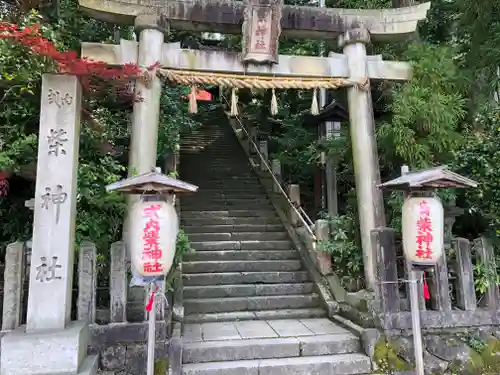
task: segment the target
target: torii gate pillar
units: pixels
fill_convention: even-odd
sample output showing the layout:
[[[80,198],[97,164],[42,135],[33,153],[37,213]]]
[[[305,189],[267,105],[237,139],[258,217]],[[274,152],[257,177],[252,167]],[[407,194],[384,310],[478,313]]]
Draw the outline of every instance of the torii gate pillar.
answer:
[[[161,85],[161,80],[156,73],[156,68],[151,69],[157,62],[161,61],[165,37],[168,32],[168,22],[158,15],[140,15],[135,18],[135,28],[139,35],[137,63],[143,72],[142,78],[135,81],[135,100],[133,108],[132,120],[131,143],[129,153],[129,163],[128,176],[149,172],[156,167],[157,155],[157,145],[160,109]],[[128,245],[128,212],[124,229],[124,240]],[[129,208],[137,200],[138,196],[129,196],[128,201]]]
[[[360,227],[360,231],[363,254],[365,277],[368,289],[375,290],[376,285],[375,260],[371,238],[371,231],[375,228],[385,225],[385,216],[382,193],[377,185],[381,183],[379,161],[375,133],[371,93],[370,89],[366,49],[366,44],[370,43],[370,34],[366,29],[357,28],[349,30],[339,38],[339,44],[347,58],[350,76],[349,78],[358,82],[366,79],[366,87],[360,88],[356,86],[348,88],[348,101],[353,160]]]

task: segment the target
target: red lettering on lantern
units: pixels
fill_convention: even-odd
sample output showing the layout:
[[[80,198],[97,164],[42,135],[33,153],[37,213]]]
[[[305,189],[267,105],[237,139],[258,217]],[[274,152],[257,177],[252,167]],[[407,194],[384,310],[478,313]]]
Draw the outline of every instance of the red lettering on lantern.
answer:
[[[153,204],[148,207],[144,208],[143,212],[146,217],[151,218],[153,217],[158,219],[159,217],[157,212],[161,209],[161,205],[157,204]]]
[[[144,272],[147,273],[158,273],[163,271],[163,267],[160,263],[156,262],[147,262],[145,263],[144,264]]]
[[[142,259],[148,261],[143,264],[145,274],[146,273],[158,273],[163,271],[163,266],[158,261],[162,256],[162,250],[160,247],[158,242],[159,238],[159,232],[160,228],[158,218],[159,220],[158,212],[162,207],[158,204],[152,204],[142,210],[144,217],[149,219],[144,226],[143,235],[143,246]]]
[[[416,223],[418,233],[416,237],[416,242],[417,246],[416,253],[416,257],[423,259],[431,259],[433,254],[431,246],[433,240],[432,225],[432,221],[430,215],[430,207],[427,201],[424,200],[420,202],[419,213],[419,218]]]

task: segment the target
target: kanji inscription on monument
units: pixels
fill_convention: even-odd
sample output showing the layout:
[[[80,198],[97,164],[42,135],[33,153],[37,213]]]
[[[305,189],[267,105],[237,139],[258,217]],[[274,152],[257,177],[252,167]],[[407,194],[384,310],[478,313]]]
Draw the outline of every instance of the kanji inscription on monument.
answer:
[[[65,105],[69,106],[72,104],[73,100],[73,96],[67,92],[63,94],[58,90],[50,89],[48,89],[48,95],[47,93],[48,103],[51,104],[55,104],[56,106],[60,108]]]
[[[58,224],[60,215],[60,208],[61,204],[65,203],[68,194],[64,192],[62,185],[57,185],[54,192],[50,187],[45,187],[45,194],[42,195],[42,208],[49,209],[49,207],[53,206],[56,212],[55,223]]]
[[[246,0],[245,5],[243,28],[243,62],[262,63],[269,64],[278,63],[278,43],[281,30],[282,4],[281,0]]]
[[[64,144],[69,140],[66,138],[67,132],[63,129],[50,129],[49,134],[47,138],[49,146],[49,152],[48,150],[49,155],[59,156],[59,154],[63,155],[67,154],[64,148]]]
[[[56,256],[51,257],[49,261],[46,256],[42,256],[44,257],[40,257],[40,263],[36,268],[37,272],[36,279],[41,282],[49,282],[55,280],[60,280],[63,278],[57,274],[57,270],[63,268],[58,262],[58,257]]]
[[[33,331],[39,329],[63,329],[70,320],[74,256],[77,174],[79,143],[81,100],[81,88],[77,77],[65,75],[47,75],[42,78],[42,88],[36,188],[35,197],[32,253],[33,265],[30,270],[30,290],[28,298],[27,331]]]

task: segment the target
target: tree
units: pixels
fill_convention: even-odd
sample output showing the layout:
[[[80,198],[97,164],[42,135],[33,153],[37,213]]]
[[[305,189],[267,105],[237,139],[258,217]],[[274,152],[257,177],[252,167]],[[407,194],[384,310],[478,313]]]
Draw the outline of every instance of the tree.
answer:
[[[27,33],[30,38],[29,30],[39,30],[28,43],[19,43],[19,38],[5,38],[5,30],[0,42],[0,171],[6,171],[12,176],[10,193],[0,198],[0,216],[10,220],[4,220],[0,233],[0,247],[3,251],[6,243],[21,239],[27,240],[31,235],[31,212],[24,207],[24,201],[33,197],[36,163],[41,74],[69,68],[77,70],[89,68],[90,72],[80,72],[85,85],[78,179],[77,236],[78,242],[85,238],[95,242],[102,252],[107,253],[110,243],[120,239],[125,206],[122,196],[105,193],[105,185],[126,176],[127,152],[129,141],[130,115],[134,98],[126,95],[125,87],[119,84],[107,85],[101,77],[126,77],[134,72],[106,70],[101,64],[78,65],[76,57],[67,63],[58,58],[79,50],[81,41],[112,41],[117,34],[130,39],[132,28],[113,25],[87,18],[79,12],[76,0],[61,0],[58,19],[50,22],[35,10],[25,14],[22,9],[3,8],[20,27],[18,31]],[[168,88],[163,91],[162,104],[163,113],[159,137],[159,148],[162,157],[175,148],[181,128],[185,126],[196,127],[196,122],[188,118],[186,105],[181,101],[180,89]]]

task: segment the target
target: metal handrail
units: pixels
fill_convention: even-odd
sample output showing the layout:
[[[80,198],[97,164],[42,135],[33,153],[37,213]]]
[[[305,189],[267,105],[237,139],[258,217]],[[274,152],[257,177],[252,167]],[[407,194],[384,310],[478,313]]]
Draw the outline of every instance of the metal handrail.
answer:
[[[295,203],[291,201],[286,192],[277,178],[273,173],[271,168],[260,151],[259,148],[250,135],[246,128],[243,124],[239,116],[234,116],[238,122],[242,130],[243,130],[253,146],[258,156],[260,157],[261,161],[268,171],[275,183],[278,187],[280,191],[285,198],[287,202],[293,209],[302,222],[314,241],[316,241],[316,237],[314,232],[312,228],[311,228],[314,224],[307,214],[305,212],[301,206],[296,207]],[[230,105],[227,99],[224,95],[221,95],[224,99],[227,104]]]

